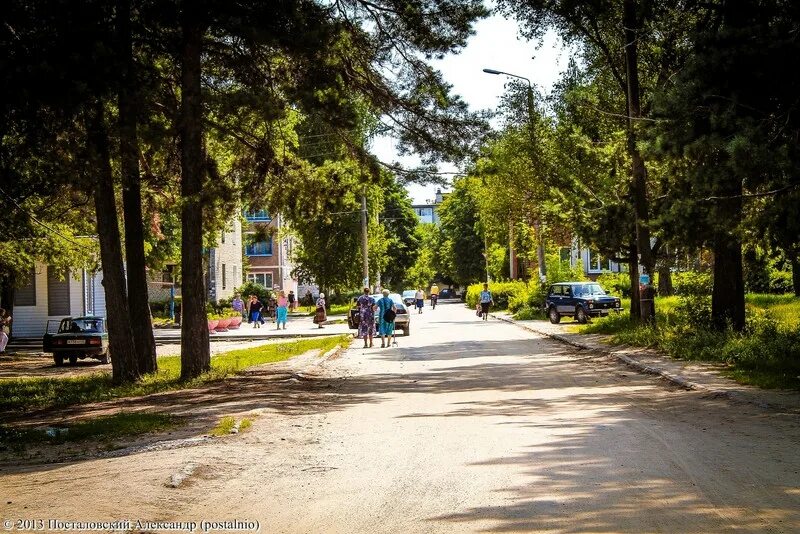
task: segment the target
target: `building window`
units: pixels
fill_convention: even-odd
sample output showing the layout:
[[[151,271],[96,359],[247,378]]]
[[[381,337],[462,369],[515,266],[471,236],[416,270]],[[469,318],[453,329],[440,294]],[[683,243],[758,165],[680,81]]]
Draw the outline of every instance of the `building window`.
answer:
[[[226,264],[223,263],[222,266],[222,289],[225,290],[226,288]]]
[[[271,218],[266,210],[255,210],[253,211],[249,211],[245,212],[245,217],[248,221],[263,222],[270,222]]]
[[[595,251],[590,249],[589,253],[588,272],[599,272],[608,267],[608,261],[603,258],[599,253]]]
[[[14,306],[36,306],[36,290],[35,279],[36,275],[35,268],[31,268],[31,269],[26,280],[26,285],[15,289],[14,296]]]
[[[273,247],[272,238],[268,241],[264,241],[258,242],[251,244],[245,245],[245,255],[250,256],[273,256]]]
[[[269,289],[272,289],[273,283],[273,275],[270,273],[249,273],[247,276],[247,280],[254,283],[262,286]]]
[[[226,234],[224,230],[221,233],[221,243],[224,244],[225,242],[225,236]]]

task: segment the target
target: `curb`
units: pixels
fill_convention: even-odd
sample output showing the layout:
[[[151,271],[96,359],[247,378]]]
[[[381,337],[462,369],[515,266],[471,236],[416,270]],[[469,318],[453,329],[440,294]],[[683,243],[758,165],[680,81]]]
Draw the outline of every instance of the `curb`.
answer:
[[[724,397],[730,400],[754,405],[764,409],[787,409],[782,406],[748,398],[736,392],[716,389],[688,380],[681,376],[673,374],[661,368],[647,365],[629,356],[610,350],[594,347],[569,339],[564,336],[543,331],[520,323],[512,319],[490,314],[492,318],[508,323],[529,331],[542,335],[579,349],[596,352],[613,358],[640,372],[661,377],[683,389],[702,392],[717,397]]]

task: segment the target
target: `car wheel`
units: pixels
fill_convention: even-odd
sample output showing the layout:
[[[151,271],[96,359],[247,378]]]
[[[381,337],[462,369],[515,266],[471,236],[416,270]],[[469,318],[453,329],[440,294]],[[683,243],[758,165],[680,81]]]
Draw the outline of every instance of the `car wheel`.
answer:
[[[107,351],[106,353],[104,353],[99,356],[99,360],[101,364],[108,364],[110,361],[109,355]]]
[[[78,357],[77,355],[69,355],[69,357],[68,358],[71,365],[75,365],[77,363]]]
[[[549,317],[550,321],[552,324],[556,324],[560,323],[561,317],[561,316],[557,311],[555,307],[551,307],[549,310]]]
[[[588,316],[583,308],[584,307],[578,306],[576,309],[576,320],[581,324],[586,324],[588,321]]]
[[[403,332],[404,336],[409,336],[410,334],[410,326],[403,328]]]
[[[61,367],[59,366],[63,366],[64,360],[64,359],[63,355],[58,354],[54,354],[53,357],[56,366]]]

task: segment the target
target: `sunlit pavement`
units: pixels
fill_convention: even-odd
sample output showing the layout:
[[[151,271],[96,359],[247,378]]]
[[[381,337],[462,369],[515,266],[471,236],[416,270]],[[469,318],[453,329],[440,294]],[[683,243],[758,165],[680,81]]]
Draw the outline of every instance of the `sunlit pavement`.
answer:
[[[2,481],[13,497],[9,512],[66,516],[134,514],[171,519],[256,519],[264,532],[800,532],[800,428],[797,418],[670,387],[661,380],[633,372],[607,358],[581,352],[498,320],[483,322],[461,304],[443,304],[412,317],[410,337],[397,336],[398,347],[363,349],[358,339],[346,353],[287,381],[241,382],[225,401],[196,405],[196,414],[259,414],[249,432],[191,447],[2,474]],[[69,487],[78,476],[88,492],[111,495],[121,478],[126,481],[126,497],[110,505],[56,491]],[[165,488],[165,481],[188,466],[196,466],[185,487]]]

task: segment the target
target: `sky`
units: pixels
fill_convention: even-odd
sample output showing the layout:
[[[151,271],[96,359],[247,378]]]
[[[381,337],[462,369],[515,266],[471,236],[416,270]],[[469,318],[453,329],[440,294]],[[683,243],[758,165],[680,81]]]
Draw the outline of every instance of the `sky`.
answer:
[[[541,46],[537,49],[536,44],[519,37],[518,26],[515,20],[507,20],[496,13],[475,25],[476,31],[460,54],[449,56],[433,64],[443,73],[444,79],[453,85],[453,92],[460,95],[473,110],[496,109],[506,83],[511,79],[505,76],[485,74],[481,69],[488,68],[508,72],[529,78],[531,82],[547,93],[568,65],[569,52],[551,32],[546,35]],[[400,158],[396,155],[394,138],[383,137],[373,140],[372,151],[380,160],[388,162],[399,161],[407,165],[415,165],[415,158]],[[434,197],[437,186],[412,185],[407,188],[414,203],[423,203]],[[457,169],[442,167],[441,171],[453,171]]]

